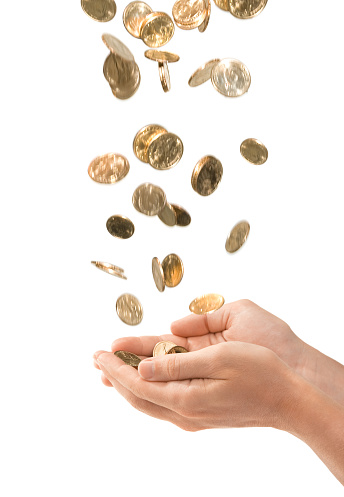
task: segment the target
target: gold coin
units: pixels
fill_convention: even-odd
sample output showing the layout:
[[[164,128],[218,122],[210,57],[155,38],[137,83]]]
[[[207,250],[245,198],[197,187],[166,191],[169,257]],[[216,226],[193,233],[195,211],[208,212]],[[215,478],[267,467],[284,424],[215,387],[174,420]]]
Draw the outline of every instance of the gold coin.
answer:
[[[138,159],[148,164],[148,157],[147,153],[148,149],[148,145],[149,145],[153,136],[157,133],[164,133],[168,131],[161,126],[156,124],[152,124],[145,126],[139,130],[134,139],[133,144],[133,149],[135,154]]]
[[[134,57],[133,55],[126,45],[125,45],[118,39],[112,35],[110,34],[103,34],[102,39],[104,43],[110,51],[110,52],[119,57],[128,61],[134,62]]]
[[[228,97],[237,97],[242,95],[248,91],[251,83],[251,76],[246,66],[240,61],[233,59],[223,59],[216,65],[214,67],[211,73],[211,80],[214,87],[221,94]]]
[[[114,354],[115,355],[121,359],[126,364],[138,369],[138,366],[141,361],[141,359],[136,355],[132,353],[125,351],[115,351]]]
[[[240,249],[245,242],[249,234],[250,230],[250,224],[246,221],[241,221],[234,226],[226,240],[225,247],[228,253],[233,253]]]
[[[217,188],[222,178],[223,172],[223,168],[221,162],[213,156],[206,156],[199,160],[194,169],[192,174],[191,183],[194,190],[198,193],[203,196],[207,196],[213,193]]]
[[[190,311],[196,314],[204,314],[213,312],[217,310],[222,307],[224,303],[224,299],[221,295],[217,294],[207,294],[199,297],[195,299],[190,303],[189,308]]]
[[[123,216],[118,215],[114,215],[107,220],[106,227],[108,231],[112,236],[123,239],[127,239],[131,237],[134,233],[135,228],[131,220]]]
[[[169,70],[168,67],[167,62],[158,62],[159,75],[162,87],[165,93],[169,91],[171,87]]]
[[[199,32],[203,33],[207,28],[210,20],[211,10],[211,4],[210,0],[204,0],[206,10],[206,14],[204,19],[202,23],[198,28]]]
[[[204,0],[177,0],[174,5],[172,10],[172,14],[176,25],[182,29],[193,29],[201,25],[205,18],[207,11]]]
[[[156,169],[160,170],[164,170],[169,169],[175,166],[180,160],[182,156],[183,152],[183,145],[179,137],[172,133],[167,132],[167,133],[161,135],[154,139],[153,140],[148,147],[148,161],[151,166]]]
[[[135,1],[128,4],[123,13],[123,22],[125,27],[130,34],[136,38],[140,38],[140,32],[142,23],[145,18],[148,14],[152,13],[152,9],[146,3],[139,1]]]
[[[152,272],[154,281],[157,288],[162,293],[165,289],[165,281],[164,274],[161,263],[157,257],[152,258]]]
[[[175,345],[175,346],[168,350],[167,354],[185,353],[189,352],[188,351],[188,350],[181,346],[179,346]]]
[[[134,192],[132,199],[132,202],[136,210],[146,215],[151,216],[157,215],[164,207],[166,203],[166,196],[163,190],[157,186],[149,183],[145,183],[138,186]]]
[[[97,267],[99,269],[111,275],[127,280],[127,278],[124,274],[124,270],[121,268],[112,264],[105,262],[95,261],[91,261],[91,263]]]
[[[178,205],[174,204],[170,204],[172,208],[175,212],[177,217],[177,223],[176,221],[177,226],[181,226],[183,227],[188,226],[191,222],[191,217],[189,213],[182,207]]]
[[[211,78],[211,74],[213,67],[217,65],[220,61],[220,59],[214,59],[210,61],[209,61],[198,68],[191,76],[188,82],[189,86],[194,87],[198,86],[209,80]]]
[[[240,151],[242,156],[248,161],[256,165],[261,165],[267,161],[268,157],[268,151],[264,144],[258,140],[253,138],[250,138],[243,141],[240,147]]]
[[[159,219],[166,225],[171,227],[176,225],[177,223],[177,216],[175,211],[171,205],[167,202],[166,201],[166,205],[158,215]]]
[[[117,85],[115,88],[110,85],[112,92],[115,97],[119,99],[124,100],[129,98],[135,94],[140,85],[141,79],[140,73],[138,69],[138,67],[135,63],[136,68],[135,75],[134,73],[134,78],[131,80],[126,84],[121,84],[121,86]]]
[[[93,19],[101,22],[105,22],[109,21],[115,17],[116,11],[116,4],[114,0],[81,0],[81,4],[82,8],[87,15]]]
[[[214,3],[221,9],[225,11],[229,11],[229,0],[214,0]]]
[[[140,36],[146,45],[152,48],[157,48],[162,46],[166,44],[172,37],[174,33],[174,25],[172,20],[166,13],[158,12],[154,12],[146,16],[141,26]]]
[[[149,49],[144,52],[145,57],[151,60],[159,62],[175,62],[179,61],[180,57],[176,54],[169,52],[156,50],[154,49]]]
[[[126,99],[132,96],[138,88],[140,84],[141,78],[139,69],[135,61],[134,62],[130,62],[115,55],[110,53],[104,62],[103,71],[104,75],[110,86],[114,95],[118,98],[122,99]]]
[[[234,16],[240,19],[248,19],[257,16],[264,9],[266,5],[268,0],[228,0],[228,6],[227,10]]]
[[[143,310],[141,304],[137,298],[133,295],[126,293],[128,294],[123,294],[117,299],[116,306],[116,311],[119,317],[124,323],[132,326],[137,325],[142,321],[143,317]]]
[[[128,174],[130,167],[128,160],[123,156],[119,154],[113,153],[109,153],[104,155],[96,157],[90,164],[88,168],[88,173],[91,179],[99,183],[109,184],[113,184],[120,181]]]
[[[162,267],[166,286],[171,287],[176,287],[181,281],[183,277],[184,271],[184,267],[182,261],[178,255],[174,254],[170,254],[165,257],[162,263]]]
[[[159,341],[154,347],[152,356],[154,357],[168,354],[168,350],[169,350],[176,346],[176,344],[172,342],[168,341]]]

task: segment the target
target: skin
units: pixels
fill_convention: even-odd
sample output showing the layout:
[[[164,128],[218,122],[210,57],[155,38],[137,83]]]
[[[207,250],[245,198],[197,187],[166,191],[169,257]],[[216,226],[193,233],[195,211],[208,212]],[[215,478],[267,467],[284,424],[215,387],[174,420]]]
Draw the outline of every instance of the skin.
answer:
[[[303,342],[295,335],[287,324],[250,301],[242,300],[225,306],[215,313],[202,316],[190,316],[171,324],[172,335],[121,338],[112,344],[112,352],[99,351],[94,356],[95,364],[102,372],[102,380],[105,385],[112,386],[137,409],[151,416],[169,421],[188,431],[196,431],[210,428],[268,426],[287,431],[301,439],[313,449],[338,479],[344,485],[344,367]],[[193,353],[168,355],[151,358],[154,345],[160,340],[170,340]],[[126,365],[113,354],[115,350],[126,350],[137,354],[144,360],[140,363],[138,371]]]

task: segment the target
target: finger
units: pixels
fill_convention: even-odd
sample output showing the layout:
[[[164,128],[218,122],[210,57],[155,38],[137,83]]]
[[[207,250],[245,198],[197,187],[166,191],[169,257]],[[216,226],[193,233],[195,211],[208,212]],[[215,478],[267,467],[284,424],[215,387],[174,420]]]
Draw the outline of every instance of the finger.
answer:
[[[101,379],[101,380],[105,386],[110,387],[114,386],[112,384],[102,372]]]
[[[227,329],[230,316],[230,304],[226,304],[219,310],[209,314],[198,315],[192,314],[174,322],[171,325],[171,331],[174,336],[178,335],[182,337],[201,336],[210,333],[222,332]]]
[[[142,378],[155,382],[166,382],[190,379],[226,379],[226,366],[230,343],[223,343],[208,347],[195,352],[176,354],[172,354],[146,359],[139,364],[138,371]]]
[[[113,352],[118,350],[122,350],[129,351],[135,354],[140,356],[151,357],[153,353],[154,346],[160,341],[173,341],[177,345],[184,346],[186,349],[187,341],[184,337],[176,337],[171,334],[165,334],[167,335],[155,336],[129,337],[120,338],[114,341],[111,348]]]

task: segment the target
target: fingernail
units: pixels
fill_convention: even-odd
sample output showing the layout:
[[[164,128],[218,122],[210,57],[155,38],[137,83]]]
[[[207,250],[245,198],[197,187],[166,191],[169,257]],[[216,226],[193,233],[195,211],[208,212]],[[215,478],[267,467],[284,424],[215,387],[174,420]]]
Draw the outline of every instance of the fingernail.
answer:
[[[145,379],[151,379],[154,375],[154,371],[155,367],[154,360],[150,359],[146,359],[142,361],[141,361],[139,365],[138,371],[141,377]]]

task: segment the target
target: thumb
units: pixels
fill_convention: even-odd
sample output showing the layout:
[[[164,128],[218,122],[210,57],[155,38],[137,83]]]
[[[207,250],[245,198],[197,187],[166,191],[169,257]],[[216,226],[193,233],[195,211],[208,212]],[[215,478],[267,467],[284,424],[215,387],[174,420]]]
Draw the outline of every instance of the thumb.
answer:
[[[138,372],[142,378],[152,381],[171,381],[198,378],[225,379],[225,368],[226,358],[228,351],[227,347],[230,344],[224,343],[207,347],[198,351],[186,353],[169,354],[145,359],[141,361],[138,368]]]

